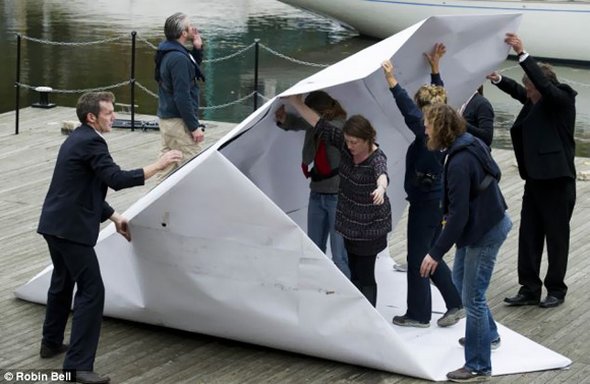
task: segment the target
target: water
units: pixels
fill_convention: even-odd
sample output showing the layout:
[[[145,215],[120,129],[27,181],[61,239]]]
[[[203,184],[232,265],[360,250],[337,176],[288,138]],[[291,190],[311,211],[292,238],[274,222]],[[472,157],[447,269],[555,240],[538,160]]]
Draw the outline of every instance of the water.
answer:
[[[262,44],[288,56],[309,62],[327,64],[336,62],[372,44],[376,41],[361,37],[331,21],[307,13],[273,0],[203,0],[198,2],[182,0],[150,1],[117,0],[73,1],[49,0],[0,0],[0,51],[5,55],[0,61],[0,113],[15,110],[16,34],[52,41],[85,42],[121,37],[119,41],[87,46],[58,46],[41,44],[26,40],[22,42],[21,83],[32,85],[47,85],[56,89],[75,90],[99,87],[129,81],[131,62],[131,30],[138,34],[135,78],[138,83],[154,93],[157,89],[153,76],[153,48],[163,37],[163,24],[166,17],[177,11],[186,12],[199,28],[205,40],[205,59],[225,57],[252,44],[257,37]],[[252,93],[254,80],[254,49],[227,61],[203,64],[207,80],[202,92],[202,105],[211,107],[229,103]],[[297,64],[260,50],[259,91],[268,97],[278,94],[300,80],[316,72],[319,68]],[[573,87],[578,90],[577,155],[590,157],[590,69],[556,65],[559,78],[574,81]],[[494,105],[497,115],[497,129],[494,142],[495,147],[510,147],[508,129],[519,108],[518,104],[492,86],[486,86],[486,95]],[[253,111],[252,98],[225,108],[204,110],[201,117],[210,120],[239,122]],[[157,98],[137,87],[135,93],[138,113],[156,114]],[[51,94],[51,101],[64,106],[73,106],[81,93]],[[21,90],[20,107],[32,105],[39,98],[34,91]],[[114,89],[118,102],[130,104],[130,88],[126,85]],[[517,67],[503,73],[519,80],[522,71]],[[509,60],[503,67],[512,67],[516,64]]]

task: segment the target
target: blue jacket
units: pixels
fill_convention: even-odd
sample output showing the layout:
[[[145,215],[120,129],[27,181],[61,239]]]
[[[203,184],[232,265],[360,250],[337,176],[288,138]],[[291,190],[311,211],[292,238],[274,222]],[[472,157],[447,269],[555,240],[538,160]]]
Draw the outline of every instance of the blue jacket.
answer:
[[[61,146],[58,155],[51,183],[43,205],[40,220],[37,231],[41,234],[56,236],[70,241],[94,247],[97,241],[100,224],[111,216],[114,211],[105,200],[108,187],[116,190],[144,184],[144,176],[143,169],[137,169],[130,171],[124,171],[115,163],[110,155],[106,141],[90,126],[83,124],[71,133]]]
[[[198,65],[202,62],[202,50],[193,49],[190,53],[182,44],[174,40],[168,40],[161,42],[156,53],[156,78],[159,72],[158,90],[159,102],[157,114],[160,118],[182,118],[188,129],[193,132],[199,125],[198,117],[199,103],[199,87],[198,80],[205,80]]]
[[[454,244],[459,248],[474,244],[504,217],[507,206],[498,185],[501,170],[491,156],[490,150],[485,143],[468,133],[464,133],[456,139],[447,152],[447,159],[444,174],[444,184],[443,211],[446,222],[441,233],[434,246],[429,253],[433,258],[440,260]],[[488,174],[493,176],[489,185],[484,189],[482,183]]]
[[[429,151],[426,145],[427,138],[423,121],[423,114],[399,83],[393,88],[389,88],[392,94],[400,111],[404,117],[406,125],[415,135],[415,139],[408,148],[406,155],[406,166],[404,184],[404,188],[407,194],[407,200],[410,202],[434,200],[439,200],[442,196],[442,160],[443,156],[440,151]],[[431,84],[444,86],[439,74],[431,74]]]

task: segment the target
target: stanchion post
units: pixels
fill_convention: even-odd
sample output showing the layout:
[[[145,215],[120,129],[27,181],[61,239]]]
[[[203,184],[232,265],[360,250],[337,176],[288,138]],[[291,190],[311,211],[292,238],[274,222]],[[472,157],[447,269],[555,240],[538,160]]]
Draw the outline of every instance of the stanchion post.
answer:
[[[137,32],[135,31],[131,31],[132,41],[131,56],[130,91],[131,103],[130,107],[131,115],[131,130],[134,131],[135,111],[135,70],[136,48],[136,38]]]
[[[254,85],[253,106],[255,112],[257,110],[258,90],[258,82],[259,60],[259,43],[260,39],[257,38],[254,40],[255,44],[255,57],[254,78]]]
[[[17,46],[16,65],[16,69],[15,92],[15,114],[16,112],[15,121],[15,135],[18,135],[19,131],[19,120],[20,98],[20,72],[21,40],[21,35],[17,33]]]

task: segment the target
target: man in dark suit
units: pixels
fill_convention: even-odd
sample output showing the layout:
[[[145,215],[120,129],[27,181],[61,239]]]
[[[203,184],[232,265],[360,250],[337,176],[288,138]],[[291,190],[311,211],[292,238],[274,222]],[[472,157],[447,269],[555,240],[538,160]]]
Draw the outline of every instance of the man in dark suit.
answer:
[[[503,299],[508,305],[539,305],[544,308],[555,307],[563,303],[567,292],[565,281],[569,249],[570,223],[576,197],[575,181],[576,173],[574,162],[575,151],[574,128],[576,115],[575,98],[577,93],[568,85],[559,83],[551,67],[546,64],[538,64],[524,49],[523,43],[516,34],[507,34],[505,41],[514,50],[525,73],[523,79],[524,87],[512,80],[494,73],[488,76],[500,89],[522,103],[523,107],[511,128],[512,140],[520,174],[525,181],[519,235],[518,272],[521,288],[516,296]],[[545,240],[547,244],[548,268],[544,281],[540,279],[540,266]],[[543,282],[547,290],[547,297],[540,302]]]
[[[114,109],[114,96],[110,91],[83,94],[77,102],[76,113],[82,125],[72,132],[60,147],[50,187],[43,205],[38,231],[46,239],[54,268],[48,293],[47,305],[40,354],[42,358],[48,358],[67,351],[63,366],[64,370],[72,371],[72,380],[82,383],[108,383],[110,379],[94,372],[94,361],[99,339],[104,301],[104,288],[96,255],[93,248],[97,241],[100,223],[108,219],[114,222],[117,231],[127,239],[131,240],[127,220],[113,209],[105,200],[108,187],[117,190],[144,184],[144,181],[171,164],[182,160],[180,151],[170,151],[154,163],[143,168],[127,171],[121,170],[111,157],[103,133],[110,132],[115,118]],[[74,284],[77,288],[74,303],[70,345],[63,344],[64,332],[72,302]]]
[[[460,112],[467,124],[467,132],[480,139],[489,147],[491,147],[493,138],[494,112],[492,105],[483,95],[483,86],[482,84],[466,103],[460,108]]]

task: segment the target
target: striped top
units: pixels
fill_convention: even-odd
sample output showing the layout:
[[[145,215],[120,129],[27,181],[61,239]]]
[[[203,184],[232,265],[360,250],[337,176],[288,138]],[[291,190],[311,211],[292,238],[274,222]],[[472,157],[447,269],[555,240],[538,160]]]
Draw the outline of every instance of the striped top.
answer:
[[[343,131],[327,121],[320,118],[314,129],[325,141],[340,149],[341,159],[339,170],[340,182],[335,228],[345,239],[361,241],[374,240],[387,234],[392,230],[391,208],[387,193],[384,197],[384,204],[375,206],[371,194],[377,187],[377,178],[383,174],[387,175],[387,159],[385,153],[379,148],[372,153],[363,163],[355,164],[351,155],[345,143]]]

